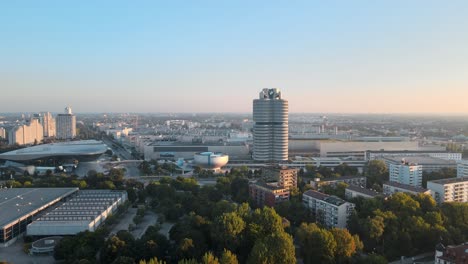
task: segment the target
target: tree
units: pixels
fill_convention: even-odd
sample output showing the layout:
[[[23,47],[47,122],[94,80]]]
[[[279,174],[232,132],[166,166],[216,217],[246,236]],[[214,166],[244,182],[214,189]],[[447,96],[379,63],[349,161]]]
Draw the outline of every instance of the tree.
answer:
[[[247,261],[247,263],[252,264],[256,263],[273,264],[288,264],[296,262],[295,252],[295,248],[293,244],[293,240],[291,236],[284,232],[280,232],[276,233],[273,233],[263,238],[257,240],[254,245]]]
[[[241,232],[245,229],[246,225],[243,219],[237,215],[234,211],[230,213],[225,213],[218,217],[215,222],[213,228],[213,239],[218,242],[220,246],[231,249],[232,250],[236,250],[238,245],[240,241],[240,236]]]
[[[389,175],[388,174],[388,169],[385,163],[381,160],[370,160],[368,164],[366,169],[367,183],[367,187],[371,187],[375,184],[382,186],[383,182],[387,180],[388,180]]]
[[[305,264],[320,263],[334,263],[335,254],[337,249],[337,244],[333,235],[329,230],[323,229],[319,227],[314,223],[310,224],[302,223],[297,232],[297,237],[301,250],[301,254]]]
[[[224,249],[222,254],[220,258],[220,264],[237,264],[239,263],[235,254],[230,251],[226,249]]]
[[[217,257],[215,256],[214,256],[212,252],[208,252],[204,254],[202,258],[201,264],[219,264],[219,261]]]
[[[332,228],[331,231],[335,240],[337,245],[336,249],[335,256],[339,263],[345,262],[345,261],[350,259],[356,252],[356,247],[355,240],[352,235],[351,235],[347,229],[336,228]]]

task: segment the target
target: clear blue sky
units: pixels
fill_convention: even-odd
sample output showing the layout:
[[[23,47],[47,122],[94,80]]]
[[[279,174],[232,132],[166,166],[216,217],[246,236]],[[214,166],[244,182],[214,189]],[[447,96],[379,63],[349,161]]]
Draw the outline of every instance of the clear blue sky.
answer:
[[[251,112],[252,101],[263,87],[279,87],[289,101],[291,112],[428,113],[468,113],[468,1],[389,0],[385,1],[201,1],[0,1],[0,112],[33,111],[61,111],[68,103],[78,112]]]

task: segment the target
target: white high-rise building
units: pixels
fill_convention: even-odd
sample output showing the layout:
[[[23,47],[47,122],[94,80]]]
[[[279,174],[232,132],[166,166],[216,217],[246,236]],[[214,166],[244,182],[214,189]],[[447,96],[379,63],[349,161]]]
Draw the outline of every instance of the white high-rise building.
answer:
[[[421,165],[419,165],[412,163],[408,163],[402,160],[401,164],[389,164],[389,179],[390,181],[417,187],[422,187],[422,173],[423,169]]]
[[[253,100],[253,119],[254,123],[253,132],[253,159],[260,161],[283,161],[288,159],[288,101],[281,98],[281,93],[279,89],[270,89],[266,88],[261,91],[258,99]]]
[[[468,177],[468,160],[461,160],[457,162],[457,177]]]
[[[41,124],[38,119],[32,119],[26,124],[20,125],[13,128],[9,131],[8,140],[10,145],[16,145],[14,144],[23,145],[32,144],[36,143],[40,143],[43,139],[43,128]]]
[[[44,137],[55,137],[56,133],[56,125],[55,120],[50,112],[46,112],[42,114],[42,122],[44,133]]]
[[[347,202],[338,197],[329,195],[311,190],[309,190],[303,193],[303,204],[312,211],[316,218],[316,221],[328,227],[346,228],[349,218],[354,210],[355,204]]]
[[[430,181],[427,182],[427,188],[430,190],[433,197],[437,203],[450,202],[468,202],[468,177],[463,177],[459,178],[453,178]]]
[[[73,115],[71,107],[70,108],[69,106],[65,108],[65,114],[58,114],[56,118],[56,138],[59,139],[72,139],[76,137],[76,117],[77,116]]]

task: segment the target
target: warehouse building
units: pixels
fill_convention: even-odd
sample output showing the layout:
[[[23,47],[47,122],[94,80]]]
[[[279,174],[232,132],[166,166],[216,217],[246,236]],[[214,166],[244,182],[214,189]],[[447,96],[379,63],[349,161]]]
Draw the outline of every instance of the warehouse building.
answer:
[[[118,206],[124,203],[127,199],[127,193],[124,191],[102,190],[82,190],[73,195],[72,197],[58,207],[46,214],[27,226],[27,235],[39,236],[74,235],[83,231],[94,231],[104,222],[106,218],[117,210]]]
[[[65,199],[74,193],[78,192],[78,188],[5,188],[0,190],[0,247],[6,247],[13,243],[19,235],[26,231],[27,225],[34,221],[45,210]]]

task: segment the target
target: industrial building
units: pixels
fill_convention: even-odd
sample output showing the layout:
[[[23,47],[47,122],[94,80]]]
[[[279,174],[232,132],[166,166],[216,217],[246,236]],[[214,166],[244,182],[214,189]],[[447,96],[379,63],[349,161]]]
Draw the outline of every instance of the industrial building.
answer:
[[[423,172],[427,172],[438,171],[444,168],[450,168],[457,169],[457,161],[453,160],[448,160],[427,156],[395,156],[391,157],[383,157],[382,159],[389,168],[391,163],[396,165],[401,164],[402,159],[407,163],[411,163],[421,165]]]
[[[346,158],[342,158],[312,157],[307,157],[297,156],[292,158],[290,162],[286,166],[297,168],[305,168],[307,164],[316,167],[325,167],[333,169],[343,164],[345,164],[351,167],[355,168],[362,173],[364,168],[368,162],[364,160],[360,159]]]
[[[27,226],[27,234],[34,236],[46,236],[69,235],[73,235],[83,231],[95,231],[104,221],[107,217],[117,210],[117,207],[122,204],[127,200],[127,194],[125,191],[103,190],[81,190],[71,196],[62,204],[53,210],[42,216],[32,223]]]
[[[282,98],[280,89],[272,89],[264,88],[259,95],[259,99],[255,99],[253,102],[253,119],[254,123],[253,132],[253,159],[257,161],[263,161],[267,162],[272,161],[283,161],[288,159],[288,101]]]
[[[366,151],[366,161],[384,158],[385,157],[404,157],[421,156],[425,156],[447,160],[453,160],[458,161],[462,159],[462,153],[457,152],[437,151],[427,151],[423,150],[421,151],[415,150],[407,151]]]
[[[348,220],[354,210],[355,204],[347,202],[338,197],[329,195],[311,190],[307,190],[303,195],[303,202],[304,206],[310,209],[316,217],[316,221],[328,227],[346,228]]]
[[[193,159],[195,154],[202,152],[224,153],[229,156],[230,159],[240,160],[251,159],[248,145],[243,142],[231,142],[227,143],[209,142],[188,142],[166,141],[154,141],[149,143],[143,147],[144,151],[144,159],[148,161],[162,159],[174,160],[183,159]]]
[[[26,231],[27,225],[34,221],[42,212],[61,201],[62,201],[74,193],[78,192],[78,188],[4,188],[0,190],[0,246],[7,246],[15,241],[19,235]]]

